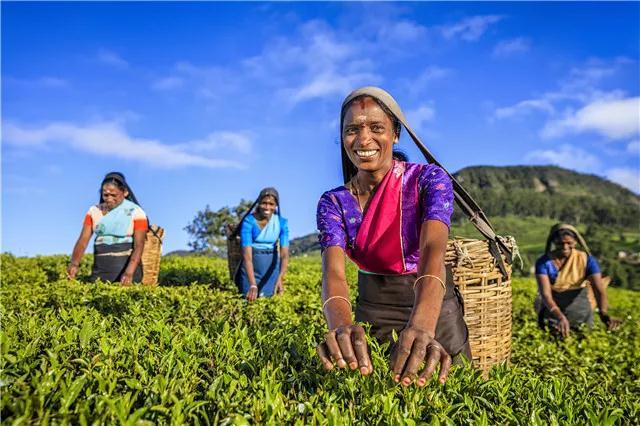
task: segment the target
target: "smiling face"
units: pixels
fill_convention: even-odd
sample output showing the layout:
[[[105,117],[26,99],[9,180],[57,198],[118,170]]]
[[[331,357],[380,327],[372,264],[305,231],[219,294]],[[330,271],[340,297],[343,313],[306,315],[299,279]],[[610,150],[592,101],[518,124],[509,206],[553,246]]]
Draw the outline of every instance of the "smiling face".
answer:
[[[350,161],[360,170],[369,172],[384,171],[388,170],[392,165],[393,144],[397,141],[392,120],[383,110],[373,98],[363,97],[352,102],[346,111],[343,119],[342,140],[344,148]]]
[[[106,207],[110,210],[118,206],[125,198],[128,194],[128,191],[119,188],[113,184],[107,183],[102,186],[102,198],[104,203]]]
[[[568,258],[571,254],[572,250],[576,247],[576,239],[569,235],[564,235],[554,240],[554,245],[555,243],[557,253],[564,258]]]
[[[276,199],[272,195],[267,195],[261,199],[258,205],[257,210],[259,216],[266,219],[270,219],[274,212],[277,206]]]

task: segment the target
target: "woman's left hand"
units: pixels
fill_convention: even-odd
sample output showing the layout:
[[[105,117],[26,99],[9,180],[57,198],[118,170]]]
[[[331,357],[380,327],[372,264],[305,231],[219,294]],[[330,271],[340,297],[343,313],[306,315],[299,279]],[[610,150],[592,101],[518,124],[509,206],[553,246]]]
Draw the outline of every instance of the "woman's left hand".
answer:
[[[614,317],[611,317],[607,314],[601,314],[600,317],[602,321],[607,327],[608,331],[613,331],[619,328],[622,323],[622,320]]]
[[[278,295],[282,295],[284,292],[284,285],[281,278],[278,278],[275,285],[275,294]]]
[[[417,382],[418,386],[424,386],[439,364],[440,368],[438,379],[441,384],[445,382],[452,362],[451,358],[441,344],[435,340],[433,336],[425,330],[412,326],[407,326],[400,334],[391,359],[391,364],[394,375],[394,380],[401,383],[406,386],[410,385],[418,375],[419,367],[424,360],[425,368],[421,371]]]
[[[128,286],[132,284],[133,282],[133,272],[126,271],[122,274],[120,282],[124,286]]]

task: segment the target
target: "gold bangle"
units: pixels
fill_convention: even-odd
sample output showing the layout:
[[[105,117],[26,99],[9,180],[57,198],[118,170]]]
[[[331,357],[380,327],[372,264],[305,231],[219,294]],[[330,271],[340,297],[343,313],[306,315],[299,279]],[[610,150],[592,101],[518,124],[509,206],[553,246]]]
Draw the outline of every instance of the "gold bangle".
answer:
[[[444,282],[440,277],[433,275],[429,274],[425,274],[425,275],[420,276],[414,281],[413,288],[415,292],[415,288],[418,283],[422,278],[431,277],[436,279],[441,284],[444,291],[446,292],[446,286]]]
[[[322,310],[324,313],[324,310],[328,302],[332,300],[337,298],[341,299],[345,301],[349,304],[350,308],[350,310],[352,306],[350,301],[345,297],[337,295],[336,296],[332,296],[326,299],[323,304],[322,306]]]

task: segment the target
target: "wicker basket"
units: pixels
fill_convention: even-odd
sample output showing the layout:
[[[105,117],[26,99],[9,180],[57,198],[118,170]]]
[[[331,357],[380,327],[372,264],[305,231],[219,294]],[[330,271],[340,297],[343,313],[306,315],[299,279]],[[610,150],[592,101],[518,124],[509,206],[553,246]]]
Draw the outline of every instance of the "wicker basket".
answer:
[[[235,235],[229,234],[227,237],[227,255],[229,275],[232,282],[239,267],[242,260],[242,251],[240,239],[240,235]]]
[[[484,240],[457,238],[448,242],[445,263],[452,267],[454,281],[464,298],[465,320],[468,326],[473,365],[485,373],[494,365],[508,361],[511,353],[512,323],[512,304],[511,265],[504,259],[508,274],[506,278],[502,275],[489,251],[489,244]],[[501,238],[508,247],[517,252],[517,247],[513,237]]]
[[[156,225],[151,225],[148,230],[146,236],[144,248],[142,256],[143,276],[142,284],[154,286],[158,284],[158,280],[160,264],[160,260],[162,251],[162,240],[164,236],[164,229]]]

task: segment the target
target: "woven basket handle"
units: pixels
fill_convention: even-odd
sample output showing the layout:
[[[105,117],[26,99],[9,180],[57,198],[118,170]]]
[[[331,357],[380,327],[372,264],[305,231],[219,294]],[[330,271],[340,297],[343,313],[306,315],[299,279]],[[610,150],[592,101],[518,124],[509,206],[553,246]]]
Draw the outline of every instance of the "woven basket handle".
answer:
[[[493,227],[484,213],[477,203],[445,167],[440,164],[407,123],[403,117],[397,117],[403,125],[412,139],[427,161],[438,166],[444,170],[451,179],[453,185],[455,201],[480,233],[489,241],[489,250],[496,261],[498,267],[505,278],[508,274],[502,258],[500,252],[504,253],[508,262],[511,263],[512,259],[511,249],[497,236]]]

